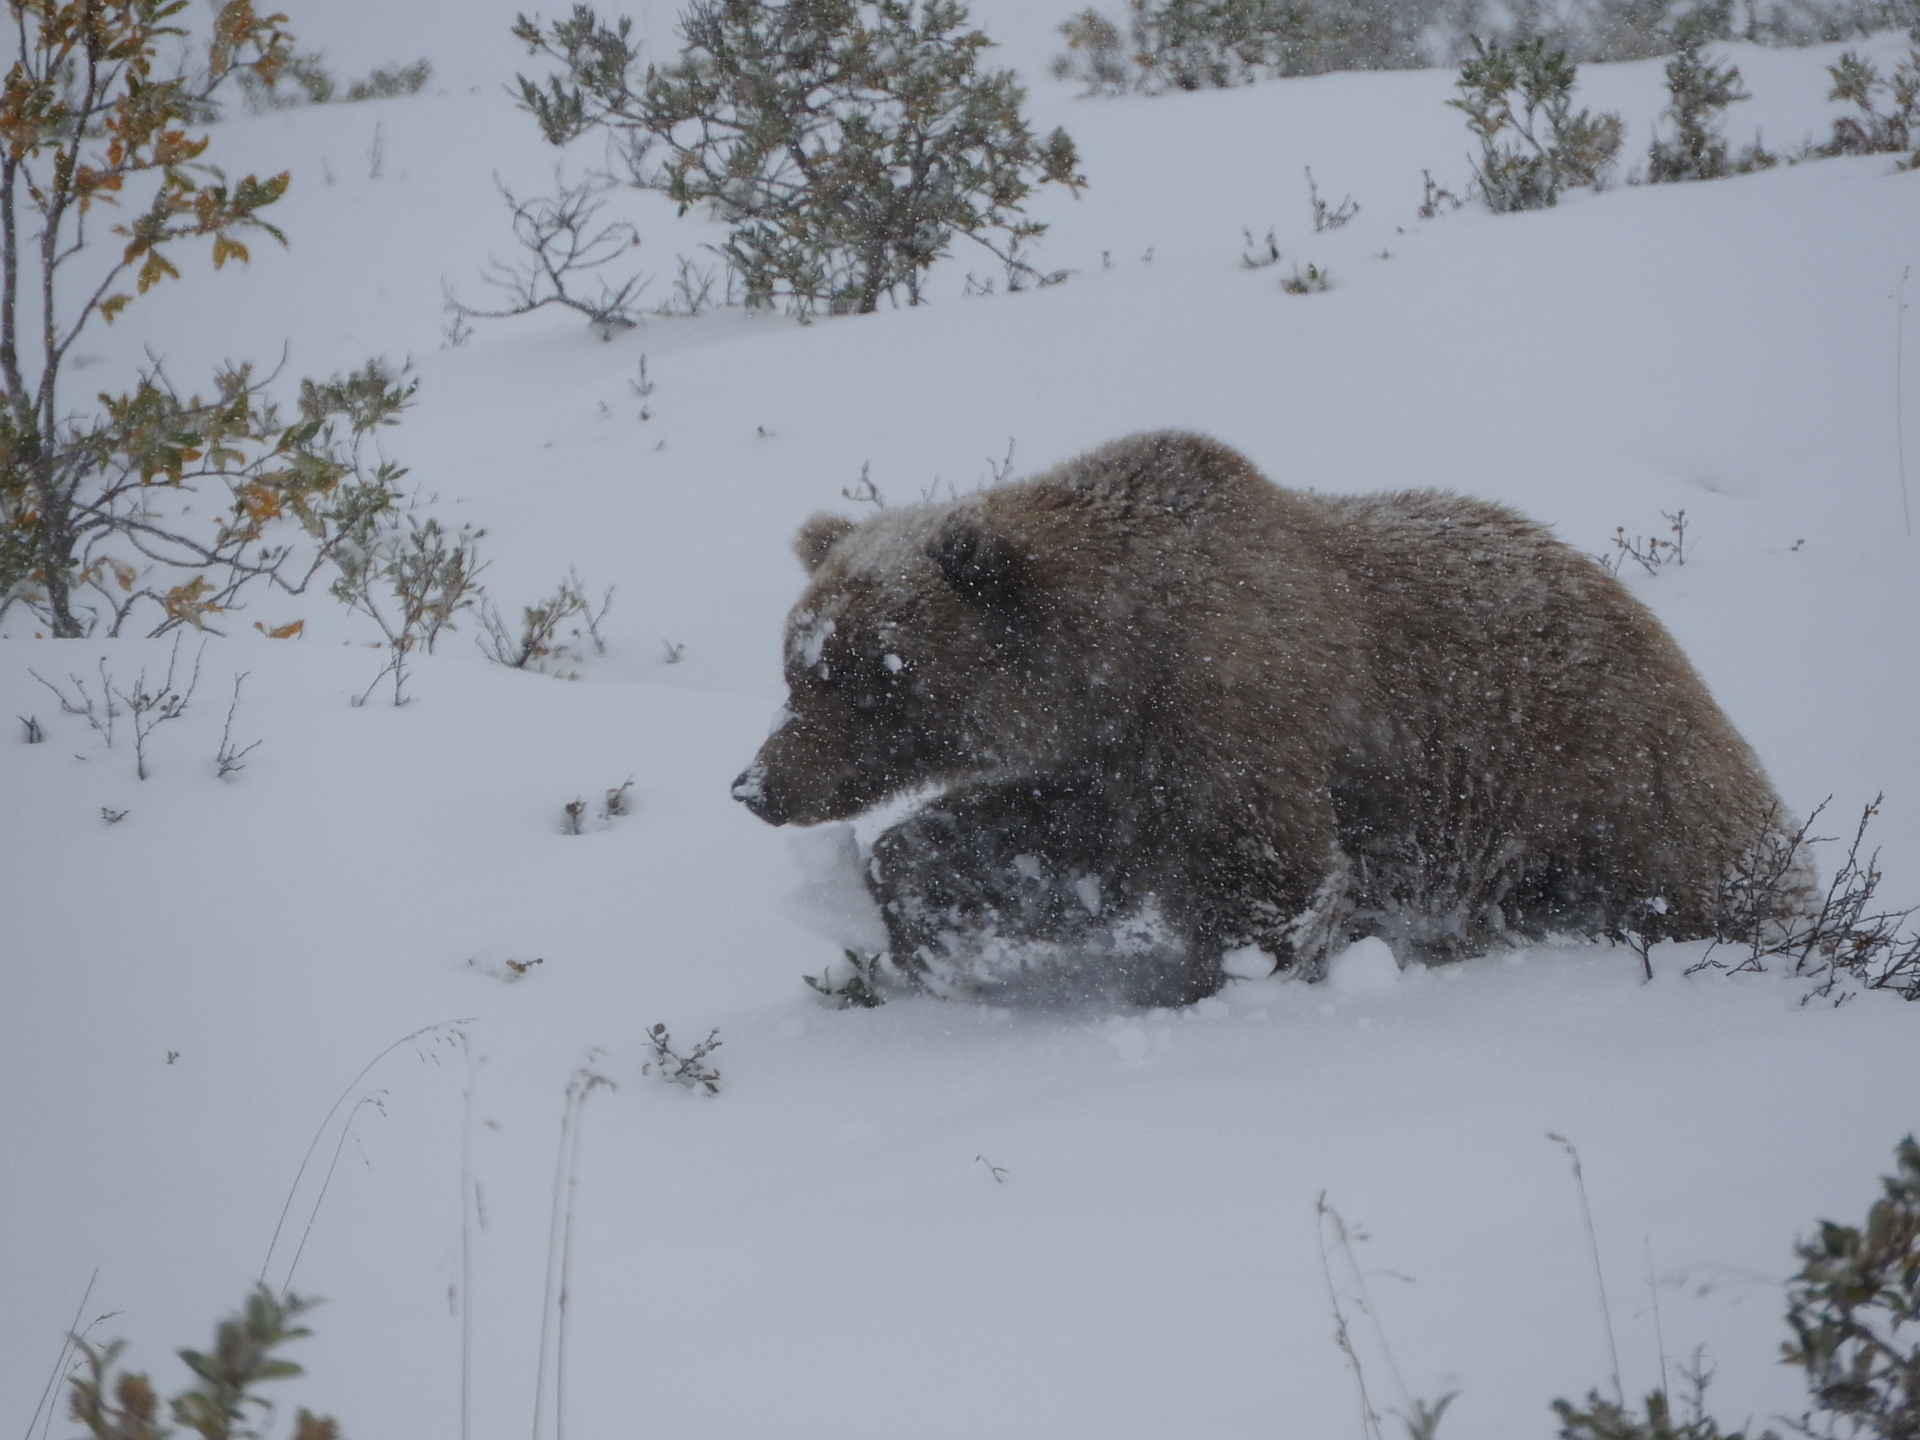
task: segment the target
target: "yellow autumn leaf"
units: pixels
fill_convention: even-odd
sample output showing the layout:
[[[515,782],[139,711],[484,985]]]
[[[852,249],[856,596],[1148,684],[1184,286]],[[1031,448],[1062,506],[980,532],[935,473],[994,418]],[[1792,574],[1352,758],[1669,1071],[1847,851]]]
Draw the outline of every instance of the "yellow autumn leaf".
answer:
[[[205,576],[195,576],[191,581],[175,587],[168,592],[163,602],[166,611],[170,617],[187,621],[197,629],[205,628],[203,618],[207,613],[220,611],[218,605],[204,601],[202,597],[212,588]]]
[[[304,619],[299,619],[287,624],[270,628],[256,621],[253,627],[268,638],[273,639],[299,638],[304,632]]]

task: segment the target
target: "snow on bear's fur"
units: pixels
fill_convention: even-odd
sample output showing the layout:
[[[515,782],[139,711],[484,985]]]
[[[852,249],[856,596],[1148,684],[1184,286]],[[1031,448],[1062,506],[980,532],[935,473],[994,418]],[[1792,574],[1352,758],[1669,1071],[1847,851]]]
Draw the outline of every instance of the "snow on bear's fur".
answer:
[[[938,795],[877,837],[868,871],[898,969],[938,988],[992,991],[1035,984],[1161,1003],[1198,999],[1221,984],[1221,953],[1252,944],[1310,978],[1349,939],[1378,934],[1401,959],[1447,960],[1555,932],[1703,937],[1719,926],[1728,870],[1781,820],[1777,798],[1756,760],[1658,620],[1597,564],[1504,507],[1429,490],[1343,499],[1278,488],[1235,452],[1198,435],[1164,431],[1115,441],[1043,474],[944,504],[885,510],[863,524],[817,515],[795,541],[812,582],[788,621],[788,711],[734,791],[763,820],[804,825],[851,817],[904,792],[940,787]]]

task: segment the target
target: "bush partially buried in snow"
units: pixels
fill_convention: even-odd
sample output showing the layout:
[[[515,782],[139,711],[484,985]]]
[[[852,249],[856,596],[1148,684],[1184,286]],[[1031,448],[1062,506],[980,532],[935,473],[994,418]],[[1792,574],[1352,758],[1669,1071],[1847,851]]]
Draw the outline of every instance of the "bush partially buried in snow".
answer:
[[[788,621],[788,708],[734,793],[770,824],[840,821],[922,786],[944,791],[877,837],[867,875],[898,970],[940,992],[1106,994],[1149,1003],[1191,1002],[1222,984],[1222,952],[1252,945],[1309,979],[1349,940],[1378,935],[1400,960],[1447,960],[1556,932],[1697,938],[1725,929],[1726,878],[1783,813],[1755,758],[1659,622],[1602,568],[1506,508],[1433,491],[1338,499],[1280,489],[1233,451],[1199,436],[1164,431],[1115,442],[1039,476],[944,504],[885,511],[863,524],[818,515],[795,542],[812,582]],[[1799,870],[1761,905],[1802,907],[1809,877]]]

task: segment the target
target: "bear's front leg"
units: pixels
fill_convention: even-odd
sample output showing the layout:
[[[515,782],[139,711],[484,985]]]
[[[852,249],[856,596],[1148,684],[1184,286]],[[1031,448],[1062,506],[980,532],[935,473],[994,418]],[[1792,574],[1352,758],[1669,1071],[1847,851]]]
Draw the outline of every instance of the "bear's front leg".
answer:
[[[1356,880],[1353,864],[1334,838],[1332,818],[1295,803],[1284,816],[1257,814],[1239,817],[1244,823],[1212,831],[1196,826],[1190,843],[1171,847],[1186,861],[1187,883],[1170,887],[1189,897],[1193,910],[1186,928],[1224,950],[1253,945],[1272,957],[1276,968],[1310,981],[1322,978],[1328,958],[1356,936]]]
[[[1107,998],[1150,1004],[1185,1004],[1219,988],[1218,951],[1197,943],[1174,917],[1178,908],[1140,885],[1124,835],[1125,818],[1115,814],[1097,780],[1041,777],[961,787],[931,802],[876,839],[867,880],[888,928],[892,961],[900,970],[937,992],[1047,999]]]

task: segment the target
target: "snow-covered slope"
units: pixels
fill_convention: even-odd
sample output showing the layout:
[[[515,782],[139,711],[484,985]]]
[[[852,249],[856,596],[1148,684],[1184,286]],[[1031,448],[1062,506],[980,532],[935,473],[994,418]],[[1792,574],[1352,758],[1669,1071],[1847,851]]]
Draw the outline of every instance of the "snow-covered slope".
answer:
[[[608,653],[579,663],[577,683],[489,666],[460,634],[418,668],[413,705],[350,707],[381,661],[332,601],[262,601],[243,621],[308,621],[303,640],[211,639],[189,714],[154,733],[147,782],[36,682],[165,666],[163,643],[37,642],[16,610],[0,655],[0,714],[38,717],[49,743],[0,742],[0,1415],[26,1426],[80,1297],[163,1383],[257,1274],[327,1297],[287,1398],[337,1413],[350,1436],[462,1434],[481,1440],[553,1426],[559,1366],[541,1342],[555,1173],[569,1082],[604,1076],[579,1104],[563,1391],[569,1433],[731,1436],[1333,1436],[1359,1424],[1315,1244],[1317,1195],[1373,1237],[1357,1248],[1381,1325],[1412,1396],[1461,1391],[1442,1433],[1506,1438],[1547,1433],[1547,1400],[1607,1383],[1607,1345],[1561,1133],[1581,1148],[1628,1392],[1657,1382],[1656,1314],[1669,1358],[1706,1346],[1727,1418],[1798,1409],[1796,1375],[1774,1364],[1792,1236],[1863,1208],[1896,1139],[1920,1122],[1920,1012],[1880,996],[1805,1008],[1792,981],[1682,975],[1698,947],[1656,950],[1653,985],[1624,948],[1534,949],[1368,988],[1244,980],[1187,1013],[1020,1014],[920,1001],[835,1013],[804,987],[839,951],[788,918],[789,844],[727,797],[779,700],[778,626],[800,583],[786,540],[862,472],[893,502],[980,484],[1009,449],[1026,472],[1133,429],[1178,424],[1219,435],[1284,483],[1347,491],[1439,484],[1515,503],[1589,551],[1688,515],[1687,565],[1627,578],[1670,626],[1802,813],[1832,793],[1839,822],[1879,791],[1886,895],[1920,900],[1919,563],[1902,521],[1894,378],[1900,284],[1920,249],[1920,178],[1879,159],[1822,162],[1719,183],[1581,194],[1540,215],[1415,217],[1423,172],[1463,189],[1468,141],[1445,72],[1338,76],[1157,100],[1077,101],[1043,74],[1057,17],[1010,3],[979,10],[1032,83],[1035,120],[1073,130],[1091,186],[1037,206],[1058,288],[962,300],[968,256],[949,263],[933,306],[805,325],[732,311],[651,323],[604,343],[568,318],[482,323],[467,345],[442,349],[442,280],[478,302],[480,265],[511,242],[491,177],[537,189],[554,160],[509,101],[511,6],[396,7],[339,1],[301,29],[344,73],[427,54],[439,75],[419,97],[229,120],[214,149],[229,171],[292,169],[287,251],[156,291],[93,344],[104,387],[153,347],[184,382],[221,357],[288,355],[290,376],[412,358],[420,402],[386,442],[445,517],[485,526],[491,593],[509,609],[540,598],[568,568],[615,592]],[[1824,52],[1734,50],[1753,92],[1730,128],[1784,146],[1826,127]],[[718,1026],[721,1095],[705,1099],[641,1072],[656,1021],[684,1048]],[[1663,100],[1659,65],[1591,68],[1583,101],[1623,111],[1637,153]],[[711,231],[632,198],[658,288]],[[632,813],[564,835],[560,808],[633,777]],[[1363,209],[1350,226],[1312,233],[1304,166]],[[261,742],[236,776],[212,774],[235,674],[244,673],[233,738]],[[1355,1319],[1375,1399],[1403,1405],[1375,1329]],[[1242,231],[1272,228],[1285,260],[1244,270]],[[1332,271],[1327,294],[1281,293],[1296,260]]]

